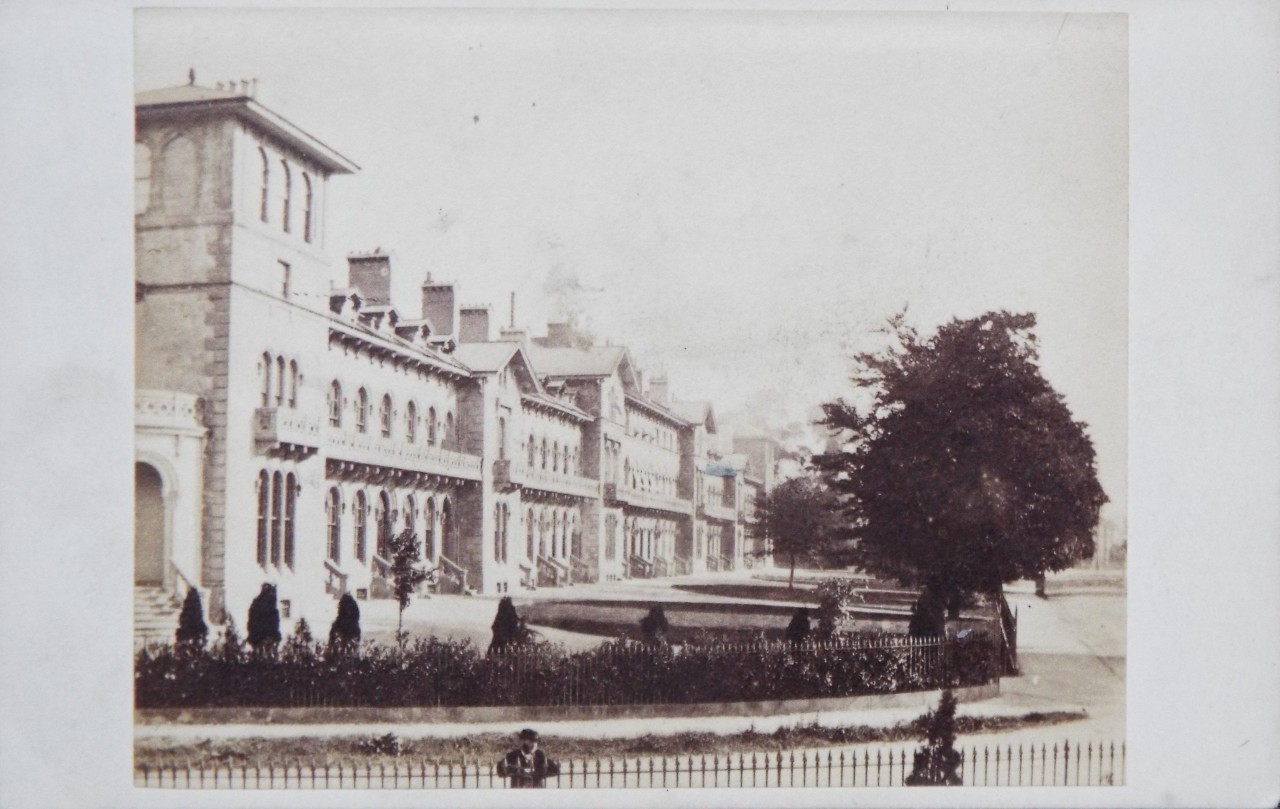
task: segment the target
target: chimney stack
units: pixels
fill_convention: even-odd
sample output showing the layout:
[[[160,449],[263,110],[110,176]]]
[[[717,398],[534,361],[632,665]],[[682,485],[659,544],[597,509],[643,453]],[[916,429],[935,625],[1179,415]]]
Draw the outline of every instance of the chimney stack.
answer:
[[[529,340],[528,330],[521,328],[517,328],[513,326],[500,329],[499,334],[499,340],[506,342],[515,342],[520,343],[523,347],[528,348]]]
[[[573,330],[571,324],[565,322],[547,323],[547,332],[546,345],[549,347],[563,348],[572,347],[573,343]]]
[[[422,285],[422,317],[431,321],[436,336],[454,335],[455,330],[455,319],[456,308],[454,284],[450,282],[433,282],[430,273]]]
[[[472,305],[459,308],[459,316],[458,343],[465,343],[488,342],[490,338],[490,306]]]
[[[668,379],[664,373],[653,377],[650,381],[649,398],[654,401],[661,404],[666,405],[670,405],[670,396],[668,384]]]
[[[368,305],[389,305],[391,301],[390,296],[390,256],[376,250],[370,253],[349,255],[348,259],[349,269],[349,284],[357,289]]]

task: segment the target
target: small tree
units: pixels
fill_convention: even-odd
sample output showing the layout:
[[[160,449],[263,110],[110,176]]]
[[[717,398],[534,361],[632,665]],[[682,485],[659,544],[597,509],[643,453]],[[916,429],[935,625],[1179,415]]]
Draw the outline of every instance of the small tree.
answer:
[[[908,628],[908,634],[913,637],[940,637],[945,635],[946,618],[945,611],[946,606],[940,593],[932,588],[926,588],[914,604]]]
[[[785,631],[786,640],[794,645],[803,644],[808,638],[811,631],[809,609],[801,607],[796,609],[788,626]]]
[[[663,608],[660,604],[652,607],[644,618],[639,622],[643,638],[646,643],[662,644],[666,643],[666,634],[670,627]]]
[[[864,599],[853,579],[842,577],[833,577],[820,582],[817,589],[819,603],[818,614],[818,634],[826,640],[835,636],[842,620],[851,614],[855,605],[863,603]]]
[[[391,537],[388,541],[388,551],[390,555],[393,592],[399,607],[397,631],[397,639],[402,645],[404,641],[402,633],[404,611],[411,602],[412,596],[418,586],[427,579],[427,574],[421,566],[421,550],[412,529],[406,528],[400,533]]]
[[[243,643],[233,619],[228,614],[226,624],[220,642],[215,645],[213,652],[227,662],[238,662],[244,657]]]
[[[196,651],[204,648],[208,637],[208,627],[205,621],[199,591],[192,587],[187,592],[180,615],[175,637],[177,648]]]
[[[496,615],[491,627],[493,635],[488,651],[491,654],[525,644],[530,640],[530,633],[524,621],[519,616],[511,598],[507,596],[502,598],[499,602]]]
[[[248,634],[247,641],[257,654],[272,654],[282,640],[280,628],[280,617],[277,604],[277,591],[275,586],[269,583],[264,583],[260,591],[249,607],[247,627]]]
[[[906,779],[906,785],[937,786],[962,785],[962,777],[959,771],[962,762],[960,752],[955,749],[955,716],[957,701],[952,691],[948,689],[942,693],[938,708],[925,714],[921,719],[925,732],[925,745],[917,749],[913,758],[913,769]]]
[[[828,548],[833,539],[833,518],[837,505],[834,496],[815,479],[807,476],[787,480],[759,498],[757,508],[760,520],[773,543],[774,558],[780,555],[787,559],[790,570],[788,587],[793,589],[795,569],[799,560],[817,558]]]
[[[334,650],[349,650],[358,646],[361,637],[360,616],[360,611],[357,603],[350,593],[345,593],[338,602],[337,615],[331,626],[329,637],[329,647]]]

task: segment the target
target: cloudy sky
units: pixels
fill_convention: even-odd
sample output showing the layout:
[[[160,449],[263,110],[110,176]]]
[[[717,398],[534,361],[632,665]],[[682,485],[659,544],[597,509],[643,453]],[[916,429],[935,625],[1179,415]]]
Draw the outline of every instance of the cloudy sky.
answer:
[[[393,253],[396,304],[413,312],[424,272],[458,281],[463,302],[491,303],[503,323],[514,291],[517,322],[540,334],[545,321],[575,314],[600,339],[626,344],[648,372],[666,371],[677,397],[712,399],[721,413],[746,412],[775,427],[807,418],[817,403],[846,391],[850,352],[870,344],[885,317],[901,308],[925,332],[946,319],[1002,308],[1037,313],[1044,372],[1090,429],[1115,514],[1126,505],[1126,408],[1128,96],[1126,20],[1118,15],[799,13],[566,12],[147,9],[136,14],[136,88],[182,84],[193,67],[201,84],[257,77],[258,99],[360,164],[362,172],[332,182],[327,247],[337,256],[378,246]]]

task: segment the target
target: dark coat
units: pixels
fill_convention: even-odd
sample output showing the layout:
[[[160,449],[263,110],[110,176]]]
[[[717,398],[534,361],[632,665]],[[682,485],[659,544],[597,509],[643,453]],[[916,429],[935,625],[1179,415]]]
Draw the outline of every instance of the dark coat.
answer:
[[[497,772],[500,777],[510,777],[510,788],[543,788],[547,777],[560,775],[559,764],[549,759],[541,749],[533,751],[532,755],[525,753],[522,749],[518,748],[509,752],[498,765]]]

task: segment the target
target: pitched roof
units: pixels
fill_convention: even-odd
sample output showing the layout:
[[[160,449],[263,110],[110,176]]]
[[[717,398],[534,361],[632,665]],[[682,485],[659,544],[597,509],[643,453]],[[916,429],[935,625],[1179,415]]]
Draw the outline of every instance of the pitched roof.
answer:
[[[141,114],[182,109],[223,110],[240,118],[249,124],[297,149],[331,173],[340,174],[352,173],[360,169],[355,163],[247,95],[236,90],[222,90],[189,84],[140,92],[135,95],[135,110]]]
[[[717,432],[713,410],[710,402],[700,401],[674,401],[668,406],[677,416],[692,423],[706,426],[709,432]]]
[[[603,377],[613,373],[626,354],[625,348],[618,346],[595,346],[583,349],[579,348],[545,347],[534,344],[529,347],[530,357],[538,373],[543,376],[564,377]]]
[[[520,343],[510,342],[476,342],[474,343],[461,343],[454,349],[453,356],[469,368],[484,373],[496,373],[502,370],[508,363],[513,355],[520,347]]]

